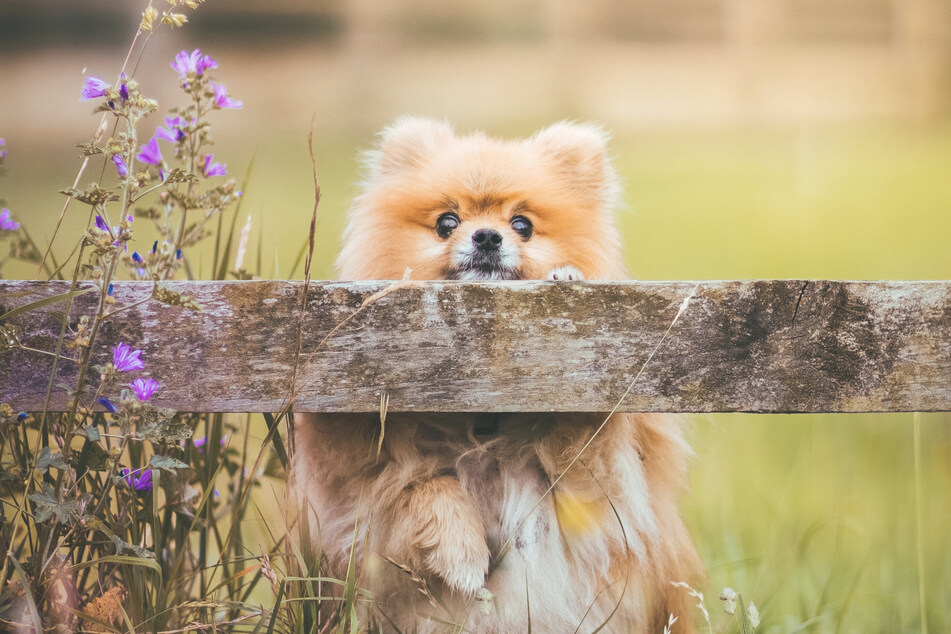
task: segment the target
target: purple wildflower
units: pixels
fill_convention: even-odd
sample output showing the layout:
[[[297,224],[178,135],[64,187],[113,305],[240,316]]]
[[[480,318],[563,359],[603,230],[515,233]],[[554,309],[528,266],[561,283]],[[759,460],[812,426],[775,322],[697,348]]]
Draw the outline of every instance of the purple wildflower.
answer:
[[[130,472],[128,469],[122,468],[119,473],[125,480],[130,489],[141,492],[147,493],[151,491],[153,486],[152,484],[151,469],[142,470],[137,476],[135,472]]]
[[[97,399],[100,404],[107,410],[112,413],[116,413],[117,409],[113,403],[106,398],[102,397]]]
[[[214,103],[218,108],[231,109],[239,109],[243,107],[243,102],[239,100],[234,99],[228,95],[225,86],[212,81],[211,84],[214,90]]]
[[[121,342],[112,348],[113,354],[113,363],[117,371],[125,372],[135,370],[141,370],[145,367],[140,358],[142,350],[133,350],[127,343]]]
[[[136,269],[136,273],[139,278],[145,278],[147,274],[146,269],[140,267]]]
[[[203,449],[207,442],[207,436],[201,436],[201,437],[193,439],[193,444],[196,449],[199,453],[203,453]],[[223,436],[220,440],[220,446],[225,447],[227,443],[227,436]]]
[[[204,171],[205,177],[220,176],[225,176],[227,173],[227,166],[224,164],[213,162],[214,154],[207,154],[205,160]]]
[[[142,402],[149,400],[152,396],[160,387],[157,381],[152,378],[142,379],[144,378],[136,378],[129,386],[134,392],[139,400]]]
[[[157,138],[153,136],[147,144],[143,147],[141,151],[136,157],[141,162],[157,166],[163,163],[163,158],[158,146]]]
[[[6,150],[0,150],[0,159],[4,158],[6,156],[7,152]],[[0,138],[0,146],[4,146],[5,144],[5,140],[4,138]]]
[[[108,286],[107,295],[109,296],[113,296],[114,290],[114,284],[110,282]]]
[[[217,62],[207,55],[202,55],[200,49],[196,48],[190,55],[185,49],[177,54],[174,62],[169,65],[179,74],[180,79],[185,79],[188,74],[192,72],[199,76],[203,74],[205,70],[217,68]]]
[[[0,211],[0,230],[13,231],[17,230],[21,226],[19,222],[13,221],[10,210],[5,208]]]
[[[153,244],[153,246],[151,250],[151,253],[154,254],[156,253],[158,245],[158,240],[155,240]]]
[[[87,100],[101,97],[106,95],[110,87],[109,84],[102,80],[93,76],[88,76],[84,78],[84,84],[81,93],[81,100]]]
[[[22,411],[20,411],[17,416],[17,420],[20,421],[24,421],[28,416],[26,412]]]
[[[183,257],[182,249],[177,249],[176,252],[176,258],[177,260],[181,260]]]
[[[95,223],[96,227],[103,231],[109,232],[109,228],[103,217],[101,215],[97,214],[95,218]]]
[[[126,83],[123,81],[120,86],[119,93],[121,101],[125,102],[129,100],[129,91]]]
[[[156,128],[155,136],[164,140],[175,143],[184,139],[186,135],[182,128],[187,125],[186,121],[179,116],[173,117],[165,117],[165,128],[160,126]]]
[[[118,174],[121,178],[125,178],[128,173],[128,169],[124,161],[120,155],[116,154],[117,155],[113,155],[112,159],[117,169]]]
[[[133,261],[137,262],[138,263],[143,263],[143,259],[140,254],[139,255],[137,251],[134,251],[131,257]]]

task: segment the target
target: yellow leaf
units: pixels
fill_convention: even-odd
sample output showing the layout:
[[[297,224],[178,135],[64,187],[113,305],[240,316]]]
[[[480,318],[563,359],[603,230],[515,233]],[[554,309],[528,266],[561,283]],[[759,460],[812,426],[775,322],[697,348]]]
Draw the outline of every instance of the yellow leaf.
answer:
[[[583,535],[593,530],[598,526],[603,514],[602,505],[597,501],[584,500],[568,492],[555,493],[554,501],[556,514],[561,530],[570,535]]]

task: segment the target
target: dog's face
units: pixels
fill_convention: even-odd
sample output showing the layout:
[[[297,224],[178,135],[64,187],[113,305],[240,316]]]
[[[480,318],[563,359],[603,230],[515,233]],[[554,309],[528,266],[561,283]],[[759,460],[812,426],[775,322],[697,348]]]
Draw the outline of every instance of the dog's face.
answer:
[[[379,149],[368,155],[369,176],[362,192],[352,205],[338,263],[342,279],[400,279],[409,268],[412,279],[508,280],[519,279],[544,279],[558,267],[573,267],[587,279],[618,279],[627,276],[612,218],[617,201],[617,179],[606,155],[606,135],[595,126],[560,123],[522,141],[500,141],[478,134],[457,137],[447,124],[415,118],[401,120],[383,132]]]

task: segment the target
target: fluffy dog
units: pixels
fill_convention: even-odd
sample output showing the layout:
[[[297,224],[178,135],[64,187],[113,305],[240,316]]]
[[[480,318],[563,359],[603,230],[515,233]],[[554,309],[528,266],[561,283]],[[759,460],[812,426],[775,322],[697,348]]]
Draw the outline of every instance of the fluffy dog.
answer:
[[[553,632],[591,631],[603,624],[608,632],[661,632],[671,613],[678,618],[674,631],[690,632],[687,596],[670,582],[695,580],[702,569],[675,502],[685,483],[685,463],[690,453],[675,417],[616,414],[562,414],[392,414],[387,417],[381,453],[376,452],[381,427],[378,415],[297,415],[291,485],[310,514],[313,536],[334,572],[342,578],[352,564],[361,584],[375,594],[372,617],[385,630],[436,632],[462,625],[471,632]],[[523,141],[500,141],[478,133],[459,137],[448,124],[409,117],[383,131],[379,147],[368,155],[368,178],[351,208],[337,265],[342,279],[401,279],[408,268],[413,279],[502,280],[525,279],[616,280],[627,276],[613,219],[619,188],[606,150],[607,135],[596,126],[558,123]]]

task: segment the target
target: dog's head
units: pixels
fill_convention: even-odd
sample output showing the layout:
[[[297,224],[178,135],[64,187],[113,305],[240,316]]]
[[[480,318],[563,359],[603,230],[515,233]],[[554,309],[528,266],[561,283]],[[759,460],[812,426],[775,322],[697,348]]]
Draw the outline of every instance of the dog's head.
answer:
[[[458,137],[448,124],[425,119],[404,118],[382,132],[379,147],[367,156],[368,178],[351,208],[337,265],[343,279],[400,279],[409,268],[413,279],[452,279],[475,280],[542,279],[558,267],[574,267],[587,279],[618,279],[627,276],[612,216],[618,199],[617,179],[606,153],[607,134],[592,124],[558,123],[525,140],[499,141],[478,133]]]

